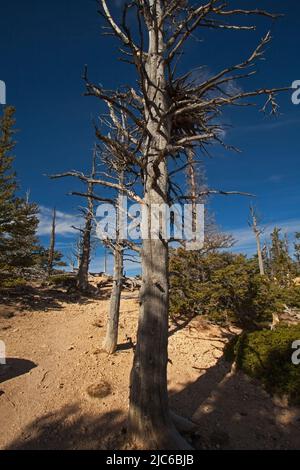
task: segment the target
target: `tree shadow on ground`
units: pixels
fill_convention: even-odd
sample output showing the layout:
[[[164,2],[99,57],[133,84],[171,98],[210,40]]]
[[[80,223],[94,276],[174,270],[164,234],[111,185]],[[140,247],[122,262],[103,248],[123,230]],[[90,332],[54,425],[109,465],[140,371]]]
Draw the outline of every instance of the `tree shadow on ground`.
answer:
[[[83,294],[76,290],[70,290],[63,288],[32,286],[23,286],[18,288],[1,290],[0,295],[0,303],[4,303],[7,309],[18,306],[19,309],[24,310],[57,310],[63,309],[62,303],[67,303],[86,304],[91,303],[96,300],[104,300],[108,299],[110,294],[107,290],[91,292],[87,294]],[[6,311],[1,315],[5,319]]]
[[[6,381],[22,375],[27,373],[38,365],[29,360],[16,358],[8,358],[5,365],[0,365],[0,384]]]
[[[124,414],[119,410],[113,410],[101,415],[95,416],[84,414],[80,411],[80,406],[77,404],[66,406],[56,412],[47,414],[28,425],[22,432],[5,450],[87,450],[91,449],[110,450],[118,448],[122,448],[126,438],[126,422]]]
[[[193,317],[189,318],[183,317],[178,317],[180,318],[175,318],[171,320],[171,325],[170,323],[169,328],[168,337],[170,337],[174,335],[179,331],[187,327],[189,324],[193,319]]]
[[[296,408],[289,408],[275,403],[273,399],[265,392],[258,382],[250,378],[240,371],[231,371],[231,365],[222,357],[216,365],[205,370],[196,381],[189,383],[180,391],[170,391],[170,405],[178,413],[193,420],[200,428],[194,437],[193,444],[197,449],[298,449],[300,444],[300,410]]]
[[[117,352],[128,351],[135,349],[135,344],[131,341],[126,341],[128,342],[118,344],[117,347]]]

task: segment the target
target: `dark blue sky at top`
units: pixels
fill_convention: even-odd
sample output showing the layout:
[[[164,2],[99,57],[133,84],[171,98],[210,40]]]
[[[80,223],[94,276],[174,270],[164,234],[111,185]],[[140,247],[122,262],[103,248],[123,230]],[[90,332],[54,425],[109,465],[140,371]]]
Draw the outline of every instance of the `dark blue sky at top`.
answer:
[[[15,167],[23,190],[30,188],[31,198],[45,208],[57,207],[62,213],[75,214],[79,201],[65,194],[74,188],[73,180],[51,181],[45,175],[73,168],[85,171],[89,168],[94,138],[92,122],[103,109],[97,99],[84,96],[83,69],[87,63],[91,79],[110,89],[134,80],[134,68],[117,60],[120,55],[113,39],[101,36],[102,19],[97,14],[97,2],[93,0],[55,0],[48,2],[33,0],[0,1],[0,79],[7,83],[7,102],[17,108],[17,126],[18,130]],[[291,231],[300,226],[300,193],[299,189],[300,171],[300,106],[292,105],[290,92],[279,97],[281,115],[275,119],[265,116],[256,108],[234,109],[224,115],[222,121],[230,125],[225,137],[226,142],[243,149],[241,154],[230,153],[224,149],[210,147],[212,158],[204,158],[209,187],[218,189],[246,191],[257,195],[256,203],[267,225],[282,223]],[[266,52],[266,60],[259,63],[258,73],[252,80],[241,83],[244,89],[263,87],[288,86],[295,80],[300,79],[300,2],[273,0],[251,1],[243,0],[228,3],[245,7],[257,7],[284,13],[285,17],[275,23],[259,18],[257,32],[202,31],[197,34],[200,41],[190,41],[180,67],[180,72],[204,64],[210,74],[247,57],[267,30],[271,27],[273,39]],[[238,197],[215,197],[209,202],[219,225],[240,237],[245,246],[250,243],[246,234],[249,200]],[[118,15],[120,0],[109,1],[114,13]],[[263,99],[256,104],[264,105]]]

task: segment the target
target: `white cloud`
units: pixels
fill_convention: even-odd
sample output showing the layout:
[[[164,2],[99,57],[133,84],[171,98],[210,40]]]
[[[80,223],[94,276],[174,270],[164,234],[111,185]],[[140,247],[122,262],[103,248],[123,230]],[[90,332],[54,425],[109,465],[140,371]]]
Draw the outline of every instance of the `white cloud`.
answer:
[[[254,235],[249,226],[244,228],[234,229],[230,231],[226,231],[233,236],[236,241],[236,243],[232,249],[232,251],[237,252],[244,252],[248,254],[254,253],[256,249],[256,244],[255,240]],[[262,243],[269,238],[271,233],[275,226],[282,229],[282,234],[288,234],[289,236],[293,236],[295,232],[300,231],[300,219],[290,219],[288,220],[282,220],[275,223],[264,224],[265,230],[261,237]]]
[[[58,235],[67,236],[74,235],[74,230],[72,226],[80,227],[82,223],[82,215],[76,215],[60,211],[57,211],[56,216],[56,232]],[[48,235],[51,233],[52,219],[53,209],[48,208],[44,206],[40,206],[40,211],[39,218],[40,220],[38,228],[38,236]]]

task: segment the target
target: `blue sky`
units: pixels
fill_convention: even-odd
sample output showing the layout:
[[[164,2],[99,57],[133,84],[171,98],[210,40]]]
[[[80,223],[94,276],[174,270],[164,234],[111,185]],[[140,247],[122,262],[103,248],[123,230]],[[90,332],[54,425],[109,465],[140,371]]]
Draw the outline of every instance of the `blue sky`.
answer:
[[[66,194],[74,188],[74,180],[51,181],[44,175],[74,168],[85,171],[89,169],[94,139],[92,121],[103,110],[95,98],[83,97],[84,85],[81,78],[84,66],[88,64],[90,78],[111,88],[133,80],[133,68],[117,60],[120,54],[113,39],[100,35],[101,18],[97,14],[97,2],[93,0],[54,0],[48,3],[35,0],[1,1],[0,28],[0,79],[7,83],[7,102],[17,108],[17,126],[18,130],[15,167],[23,190],[30,189],[32,199],[41,205],[42,218],[40,232],[43,243],[48,243],[51,208],[55,205],[59,211],[59,247],[67,254],[74,237],[70,226],[78,221],[77,205],[83,202]],[[292,105],[291,94],[287,93],[279,98],[281,115],[275,119],[263,115],[257,107],[231,111],[223,117],[223,122],[231,126],[226,132],[226,141],[240,148],[243,152],[237,155],[218,148],[211,148],[212,158],[204,159],[209,186],[216,189],[246,191],[256,194],[255,202],[269,231],[276,224],[291,233],[300,228],[300,187],[300,106]],[[266,60],[259,63],[257,76],[252,80],[251,87],[272,86],[290,86],[294,80],[300,79],[300,61],[298,52],[300,44],[300,3],[293,0],[262,0],[258,2],[244,0],[230,2],[235,5],[263,8],[284,13],[285,17],[274,23],[259,19],[257,32],[226,32],[204,31],[199,34],[200,41],[190,42],[181,65],[182,71],[201,65],[206,66],[208,71],[215,72],[246,57],[266,31],[271,27],[273,40],[266,53]],[[235,249],[251,253],[254,248],[253,238],[247,227],[249,200],[239,197],[214,197],[209,204],[221,228],[232,233],[239,240]],[[102,264],[100,251],[92,266],[96,270]],[[118,14],[120,1],[110,1],[114,12]],[[244,88],[250,88],[250,82],[246,82]]]

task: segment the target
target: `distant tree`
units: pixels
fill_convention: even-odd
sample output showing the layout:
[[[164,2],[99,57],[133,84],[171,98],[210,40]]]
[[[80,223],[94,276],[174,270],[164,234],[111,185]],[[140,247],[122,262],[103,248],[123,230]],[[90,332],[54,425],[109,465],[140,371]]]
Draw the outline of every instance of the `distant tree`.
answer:
[[[49,273],[49,248],[43,248],[45,247],[39,245],[36,249],[33,256],[35,266],[40,268],[46,272]],[[63,260],[63,255],[60,251],[54,250],[52,257],[53,261],[52,262],[52,269],[65,267],[67,265],[66,264]]]
[[[82,248],[82,234],[80,231],[79,234],[74,244],[73,243],[69,252],[66,257],[69,262],[69,266],[70,266],[72,272],[78,271],[80,263],[81,254]]]
[[[51,230],[50,239],[50,243],[48,253],[48,275],[51,275],[53,271],[54,263],[55,244],[56,240],[56,208],[53,209],[52,218]]]
[[[286,237],[281,237],[281,229],[276,227],[275,227],[271,235],[271,244],[269,253],[270,259],[270,273],[272,277],[276,280],[279,285],[283,286],[287,286],[291,284],[292,276],[294,269],[293,263],[291,258],[289,254],[288,246],[288,242]]]
[[[257,254],[260,273],[262,275],[266,274],[265,273],[263,255],[261,247],[261,242],[260,238],[263,231],[259,226],[260,221],[254,206],[250,205],[250,214],[251,218],[248,222],[254,233],[256,241],[257,249]]]
[[[295,237],[295,241],[294,245],[295,255],[297,265],[296,267],[298,275],[300,272],[300,232],[296,232]]]
[[[229,248],[235,243],[232,235],[221,232],[216,223],[214,215],[206,206],[207,200],[207,196],[201,196],[201,194],[207,190],[207,184],[204,167],[201,164],[197,169],[197,161],[195,157],[193,149],[192,148],[188,150],[188,162],[186,179],[187,185],[187,189],[192,199],[192,225],[194,234],[197,229],[196,224],[196,204],[205,204],[204,215],[204,246],[199,250],[203,253],[215,251],[221,248]],[[184,241],[183,246],[190,249],[197,249],[197,248],[194,242]]]
[[[85,221],[84,227],[81,231],[81,247],[79,260],[79,264],[77,276],[77,286],[80,291],[83,292],[87,291],[89,283],[88,276],[89,278],[89,269],[91,257],[91,239],[93,226],[94,212],[94,202],[92,198],[94,186],[93,183],[87,183],[87,206],[84,211],[84,215]],[[93,153],[92,168],[90,178],[93,179],[96,177],[96,155],[96,145]]]

